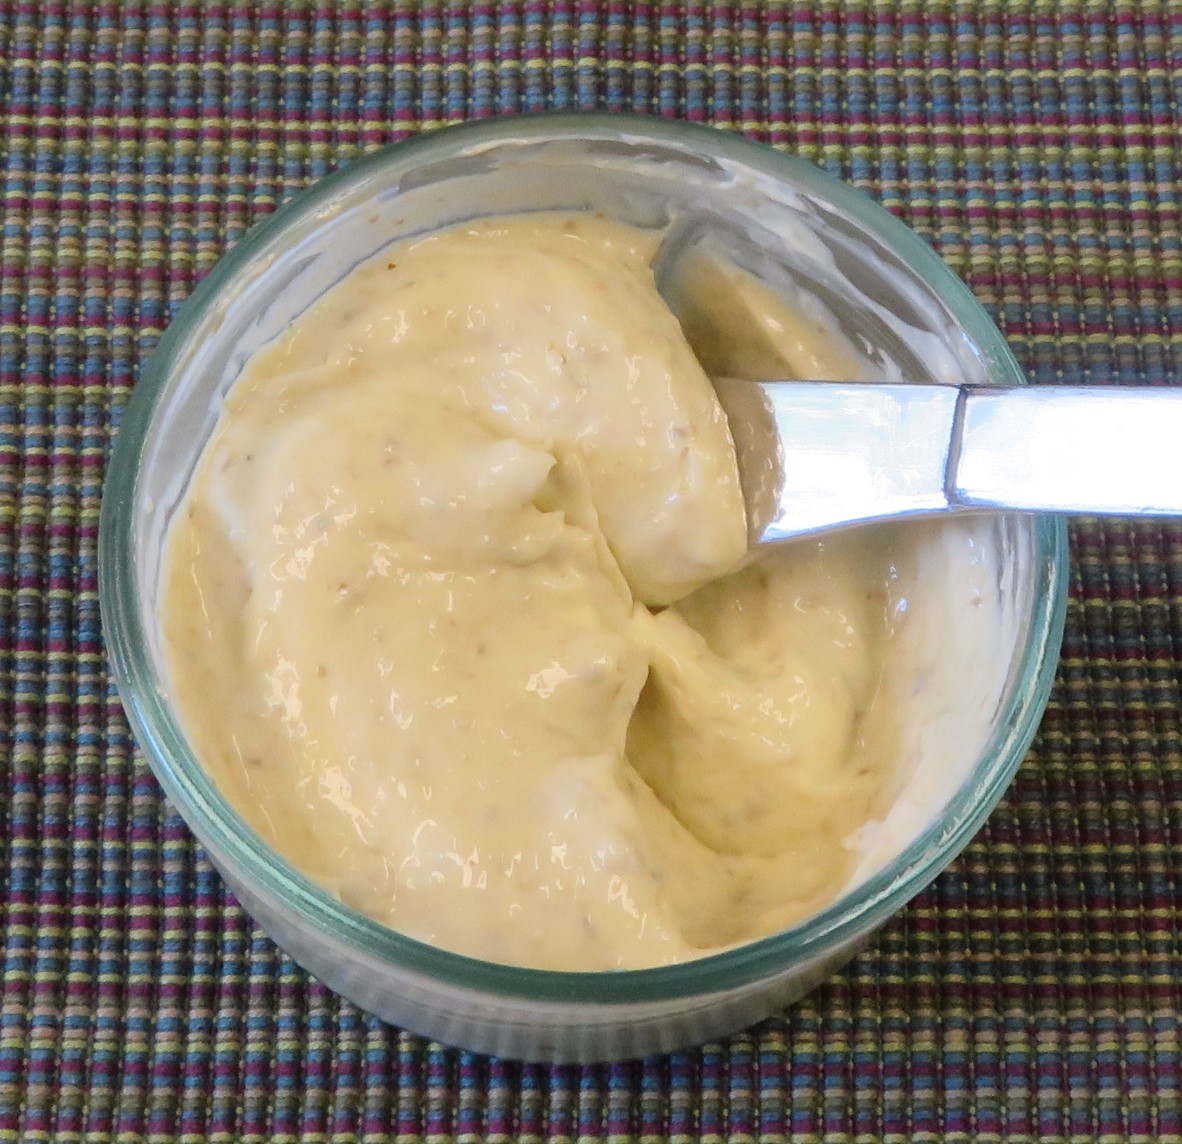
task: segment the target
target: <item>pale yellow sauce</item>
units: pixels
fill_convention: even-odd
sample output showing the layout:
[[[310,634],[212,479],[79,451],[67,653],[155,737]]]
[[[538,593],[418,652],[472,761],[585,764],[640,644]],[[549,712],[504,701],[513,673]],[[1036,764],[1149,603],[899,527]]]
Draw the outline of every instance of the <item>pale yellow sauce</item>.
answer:
[[[650,237],[595,218],[540,216],[479,222],[394,248],[348,277],[249,367],[232,390],[169,535],[162,612],[174,694],[198,753],[243,817],[288,859],[362,912],[416,938],[489,960],[566,969],[636,967],[677,961],[777,930],[821,908],[842,891],[859,860],[858,833],[887,809],[901,787],[896,708],[883,668],[905,623],[911,533],[883,529],[793,545],[744,568],[745,518],[726,424],[704,371],[652,285]],[[786,369],[804,352],[810,375],[854,376],[850,349],[783,314],[743,333],[743,352]],[[717,369],[727,358],[717,339],[697,349]]]

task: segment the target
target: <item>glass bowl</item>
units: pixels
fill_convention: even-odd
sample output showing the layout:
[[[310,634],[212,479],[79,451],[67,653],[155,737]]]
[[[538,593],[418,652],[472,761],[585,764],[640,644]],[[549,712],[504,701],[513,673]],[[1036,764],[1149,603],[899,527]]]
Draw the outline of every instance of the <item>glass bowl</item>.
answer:
[[[688,212],[711,215],[731,225],[756,224],[787,271],[828,303],[849,335],[885,351],[917,378],[1017,385],[1025,380],[999,334],[970,293],[920,238],[862,194],[801,161],[738,136],[682,123],[627,116],[566,115],[486,121],[425,134],[367,156],[305,191],[251,231],[194,292],[160,342],[127,408],[111,458],[100,524],[100,595],[107,644],[118,689],[138,741],[163,788],[246,908],[290,956],[335,990],[384,1019],[440,1041],[499,1055],[555,1062],[619,1059],[682,1047],[743,1028],[803,994],[853,955],[870,934],[936,876],[969,841],[1006,788],[1029,746],[1049,693],[1061,637],[1066,595],[1066,531],[1058,517],[989,516],[990,542],[999,554],[996,592],[1004,646],[985,724],[963,760],[932,821],[827,909],[785,932],[675,966],[589,973],[534,970],[486,962],[433,948],[359,915],[284,861],[244,824],[195,757],[172,705],[157,616],[162,546],[168,524],[219,413],[222,398],[251,354],[274,338],[351,268],[394,240],[481,215],[556,209],[598,211],[642,227],[662,227]],[[900,340],[883,315],[901,315],[912,333]]]

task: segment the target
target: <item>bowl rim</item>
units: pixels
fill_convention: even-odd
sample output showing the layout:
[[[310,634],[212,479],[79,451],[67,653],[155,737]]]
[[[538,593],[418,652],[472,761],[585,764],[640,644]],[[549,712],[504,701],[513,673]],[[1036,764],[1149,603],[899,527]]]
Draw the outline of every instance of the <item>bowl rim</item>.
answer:
[[[965,847],[1003,795],[1034,737],[1054,681],[1067,605],[1067,532],[1064,518],[1045,515],[1033,521],[1035,596],[1025,651],[1007,715],[983,756],[990,762],[970,775],[938,819],[881,869],[825,909],[784,931],[676,964],[638,969],[566,972],[491,962],[441,949],[400,933],[348,907],[291,865],[249,828],[209,778],[189,746],[153,671],[140,618],[135,554],[135,494],[157,401],[189,336],[239,274],[265,253],[282,251],[284,237],[332,201],[379,175],[388,179],[428,161],[459,157],[490,146],[558,141],[652,143],[727,160],[792,185],[850,214],[930,284],[988,361],[991,373],[1006,384],[1025,384],[1023,372],[991,319],[961,280],[921,237],[864,193],[798,157],[760,142],[703,124],[623,113],[567,112],[477,120],[430,130],[366,154],[301,191],[252,228],[224,255],[176,313],[144,368],[121,418],[104,482],[99,531],[99,591],[103,630],[113,678],[136,739],[167,795],[212,855],[227,855],[255,881],[259,890],[287,904],[303,924],[331,935],[363,955],[452,987],[542,1003],[617,1005],[691,998],[770,978],[828,956],[877,927],[934,879]]]

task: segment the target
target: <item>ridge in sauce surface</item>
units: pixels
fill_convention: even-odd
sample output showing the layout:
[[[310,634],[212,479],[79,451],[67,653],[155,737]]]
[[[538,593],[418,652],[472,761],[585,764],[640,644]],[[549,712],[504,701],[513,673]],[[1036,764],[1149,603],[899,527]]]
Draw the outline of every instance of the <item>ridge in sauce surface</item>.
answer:
[[[824,907],[843,890],[858,859],[854,839],[899,793],[897,699],[883,670],[907,613],[915,530],[881,528],[800,543],[745,563],[745,518],[728,430],[702,366],[652,285],[650,236],[595,217],[545,215],[480,221],[393,247],[353,273],[250,364],[233,388],[169,534],[162,610],[172,686],[196,751],[239,812],[290,861],[364,913],[408,935],[475,957],[552,968],[587,970],[668,964],[775,931]],[[804,336],[813,373],[851,374],[847,347],[792,328],[791,313],[758,323],[787,366]]]

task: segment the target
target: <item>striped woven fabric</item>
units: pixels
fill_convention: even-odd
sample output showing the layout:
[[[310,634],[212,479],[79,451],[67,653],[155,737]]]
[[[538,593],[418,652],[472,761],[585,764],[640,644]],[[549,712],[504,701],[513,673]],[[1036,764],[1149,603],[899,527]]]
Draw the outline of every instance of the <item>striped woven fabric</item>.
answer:
[[[536,1140],[1182,1141],[1182,938],[1182,527],[1087,520],[1074,526],[1074,588],[1059,679],[1043,728],[1013,790],[974,845],[849,967],[803,1003],[738,1037],[670,1057],[612,1066],[548,1068],[497,1062],[429,1044],[369,1018],[310,980],[251,925],[164,801],[134,747],[104,664],[96,590],[96,522],[107,447],[139,368],[178,304],[243,230],[292,192],[368,148],[463,118],[555,108],[630,110],[706,121],[790,149],[861,186],[931,239],[990,309],[1037,382],[1172,384],[1182,363],[1182,7],[1174,0],[795,0],[790,4],[581,2],[352,4],[80,3],[0,1],[0,870],[0,1141]]]

